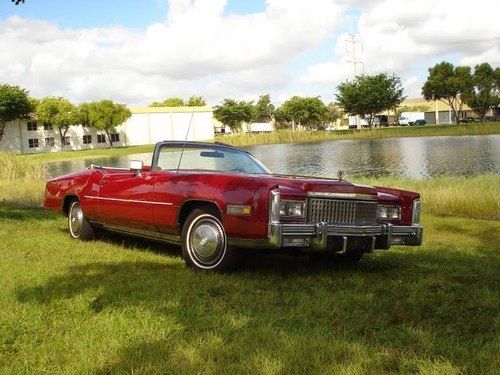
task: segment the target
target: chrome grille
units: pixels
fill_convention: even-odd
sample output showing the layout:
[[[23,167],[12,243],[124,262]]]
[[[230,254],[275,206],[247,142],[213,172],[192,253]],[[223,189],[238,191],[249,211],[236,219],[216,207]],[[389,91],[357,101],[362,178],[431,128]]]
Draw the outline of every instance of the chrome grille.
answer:
[[[318,198],[308,198],[307,209],[307,219],[309,223],[325,222],[326,223],[348,225],[371,225],[376,223],[377,207],[377,203],[372,201],[347,200]]]

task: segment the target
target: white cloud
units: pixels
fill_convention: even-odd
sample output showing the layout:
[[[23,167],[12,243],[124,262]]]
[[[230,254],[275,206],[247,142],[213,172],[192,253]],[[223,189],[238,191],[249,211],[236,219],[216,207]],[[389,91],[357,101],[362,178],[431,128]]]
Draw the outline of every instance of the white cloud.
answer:
[[[361,1],[362,11],[358,24],[358,33],[363,42],[363,54],[358,49],[358,56],[365,64],[365,72],[371,74],[385,71],[402,75],[409,95],[421,95],[416,88],[415,76],[416,71],[425,76],[427,67],[441,57],[453,55],[459,56],[459,63],[472,65],[481,62],[487,61],[494,65],[500,64],[500,23],[497,19],[500,11],[500,3],[496,0],[478,0],[473,3],[453,0],[383,0],[376,2]],[[335,62],[326,62],[310,65],[301,78],[305,83],[326,83],[332,86],[344,80],[352,77],[352,64],[348,63],[349,58],[345,48],[347,35],[338,36],[335,51],[339,60]],[[411,75],[413,79],[406,79]]]
[[[162,95],[183,95],[194,92],[219,99],[225,93],[212,94],[209,87],[239,88],[244,96],[248,90],[286,85],[285,64],[292,58],[321,42],[340,21],[343,8],[333,0],[317,0],[313,2],[282,0],[267,0],[265,11],[246,15],[224,14],[227,0],[171,0],[165,22],[152,24],[144,30],[115,27],[88,29],[64,29],[50,22],[14,16],[0,22],[0,81],[22,85],[30,89],[34,95],[63,95],[77,101],[107,97],[126,102],[145,103]],[[220,74],[227,75],[221,81]],[[207,86],[200,86],[201,80]]]
[[[270,92],[276,101],[282,101],[296,92],[328,96],[336,84],[352,76],[353,68],[345,49],[348,34],[337,35],[334,49],[337,61],[309,62],[309,67],[289,67],[321,43],[335,36],[334,31],[361,11],[357,26],[365,49],[356,51],[365,63],[365,71],[370,74],[385,71],[401,74],[409,96],[418,95],[428,66],[451,55],[457,63],[472,65],[484,61],[500,65],[500,23],[496,21],[500,6],[497,0],[478,0],[473,4],[455,0],[355,0],[267,0],[264,11],[245,15],[225,13],[227,0],[170,0],[164,22],[155,23],[144,29],[133,29],[119,26],[81,29],[63,28],[51,22],[14,16],[0,21],[0,81],[20,85],[29,89],[34,96],[63,95],[77,102],[107,97],[129,104],[143,104],[169,96],[204,95],[213,105],[224,97],[254,99],[260,94]],[[304,72],[300,78],[290,74],[291,70]],[[306,61],[317,61],[313,51]]]

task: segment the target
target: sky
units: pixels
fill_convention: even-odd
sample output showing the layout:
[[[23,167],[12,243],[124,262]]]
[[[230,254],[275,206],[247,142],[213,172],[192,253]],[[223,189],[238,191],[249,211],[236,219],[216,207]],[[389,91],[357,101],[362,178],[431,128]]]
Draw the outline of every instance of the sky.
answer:
[[[418,98],[429,67],[444,60],[457,64],[474,66],[479,63],[488,62],[495,67],[500,65],[500,0],[477,0],[473,2],[460,0],[201,0],[88,0],[84,1],[28,0],[17,7],[9,0],[0,0],[0,82],[25,87],[34,97],[63,96],[77,103],[108,98],[130,105],[145,105],[171,96],[188,97],[192,95],[203,95],[212,106],[226,97],[255,101],[259,95],[270,94],[274,103],[279,104],[293,95],[319,96],[326,102],[334,101],[337,84],[354,77],[353,53],[360,63],[356,64],[357,73],[374,74],[384,72],[400,75],[407,97]],[[349,43],[352,34],[356,43]]]

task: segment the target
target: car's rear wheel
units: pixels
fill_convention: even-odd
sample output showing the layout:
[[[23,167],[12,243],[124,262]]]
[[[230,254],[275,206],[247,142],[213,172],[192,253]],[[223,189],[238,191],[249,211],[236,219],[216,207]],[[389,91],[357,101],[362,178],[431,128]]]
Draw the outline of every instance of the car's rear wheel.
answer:
[[[91,225],[87,220],[84,215],[78,200],[74,200],[70,205],[68,212],[68,225],[69,233],[72,238],[79,239],[86,241],[92,240],[95,236],[94,230]]]
[[[182,242],[182,251],[184,259],[188,266],[201,270],[211,270],[221,272],[229,271],[235,267],[237,259],[237,250],[228,246],[227,239],[224,228],[216,212],[209,209],[194,209],[188,216],[183,226],[181,238]]]

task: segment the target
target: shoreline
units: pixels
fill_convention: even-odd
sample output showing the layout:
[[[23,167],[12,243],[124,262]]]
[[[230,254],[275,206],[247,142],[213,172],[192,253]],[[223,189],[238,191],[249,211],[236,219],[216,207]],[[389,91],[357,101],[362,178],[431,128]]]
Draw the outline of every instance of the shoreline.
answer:
[[[430,125],[415,127],[390,127],[384,128],[362,129],[327,131],[301,131],[281,130],[271,133],[251,134],[247,133],[216,136],[215,141],[224,143],[238,147],[245,147],[259,145],[297,143],[311,143],[328,141],[347,140],[362,140],[396,138],[406,138],[440,136],[456,136],[493,135],[500,134],[500,122],[485,123],[454,125]]]
[[[412,137],[446,136],[456,136],[495,135],[500,134],[500,122],[454,125],[429,125],[417,127],[395,127],[353,130],[319,131],[302,131],[280,130],[272,133],[252,134],[216,135],[214,141],[237,147],[246,147],[260,145],[296,143],[310,143],[341,140],[359,140]],[[74,150],[25,154],[14,154],[20,158],[25,158],[32,161],[45,162],[56,162],[60,161],[109,157],[152,152],[155,144],[148,145],[129,146],[101,149]]]

